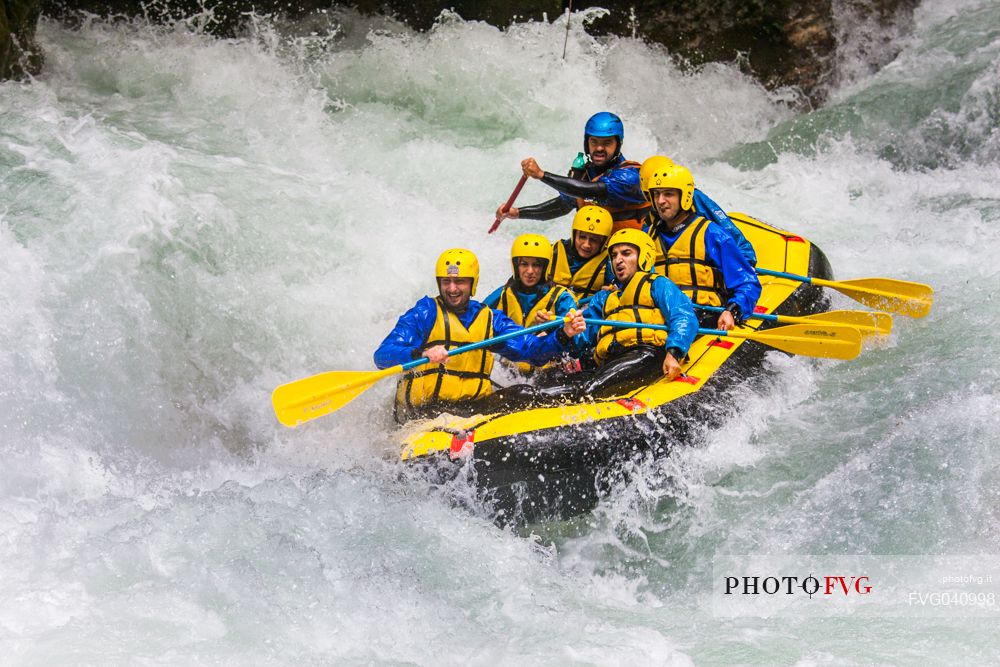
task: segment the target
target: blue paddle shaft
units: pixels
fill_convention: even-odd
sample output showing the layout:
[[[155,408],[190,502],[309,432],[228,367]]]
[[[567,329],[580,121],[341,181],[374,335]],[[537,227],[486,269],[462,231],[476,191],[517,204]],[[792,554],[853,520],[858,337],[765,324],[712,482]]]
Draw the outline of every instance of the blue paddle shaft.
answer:
[[[449,351],[449,356],[455,355],[494,345],[516,337],[533,334],[564,325],[564,317],[555,320],[498,336],[478,342],[459,347]],[[647,324],[604,320],[587,318],[585,322],[591,325],[633,328],[643,328],[670,331],[666,325]],[[430,362],[426,356],[402,365],[401,370],[405,371]],[[708,335],[727,336],[725,331],[699,328],[697,333]]]
[[[750,318],[777,322],[779,321],[779,317],[775,315],[753,313],[748,316]],[[701,310],[721,313],[725,311],[725,308],[720,307],[696,305],[695,308]]]
[[[759,274],[788,279],[801,282],[812,283],[812,278],[805,276],[764,269],[758,267],[755,271]]]
[[[765,275],[793,280],[812,284],[812,278],[805,276],[764,269],[757,267],[756,272],[761,275]],[[695,307],[717,312],[721,312],[725,309],[719,307],[699,306]],[[586,297],[578,301],[578,305],[583,306],[589,302],[592,297]],[[757,317],[761,319],[771,319],[777,316],[767,316],[751,315],[751,317]]]
[[[639,328],[669,331],[669,328],[665,325],[639,323],[618,321],[613,321],[598,319],[585,318],[585,322],[589,325],[607,326],[623,328]],[[697,333],[704,335],[710,335],[725,336],[729,334],[721,330],[698,328]]]
[[[459,347],[448,351],[449,357],[466,352],[494,345],[516,337],[532,334],[564,325],[564,318],[558,318],[558,319],[515,331],[478,342]],[[401,365],[401,370],[405,371],[430,362],[426,356],[408,363]]]

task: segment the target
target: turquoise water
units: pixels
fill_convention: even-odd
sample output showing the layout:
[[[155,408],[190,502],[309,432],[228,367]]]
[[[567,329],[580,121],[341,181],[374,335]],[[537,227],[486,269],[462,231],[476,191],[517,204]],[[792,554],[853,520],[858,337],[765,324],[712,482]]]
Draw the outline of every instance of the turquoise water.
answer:
[[[785,104],[792,92],[767,93],[756,81],[724,65],[685,73],[659,51],[627,38],[598,42],[573,25],[567,61],[560,63],[565,24],[518,24],[503,32],[447,14],[428,35],[342,13],[324,18],[341,26],[331,38],[309,36],[317,22],[258,26],[244,39],[222,42],[199,34],[196,23],[168,28],[90,23],[75,32],[43,21],[38,32],[48,58],[45,73],[30,84],[0,83],[0,424],[0,650],[14,664],[824,664],[988,663],[999,652],[994,625],[978,620],[716,618],[710,607],[712,559],[716,554],[994,554],[1000,552],[997,446],[1000,325],[994,252],[1000,245],[1000,4],[956,1],[924,4],[896,59],[878,73],[846,76],[825,108],[797,116]],[[699,447],[654,464],[638,463],[635,477],[587,517],[508,532],[451,502],[469,489],[430,490],[425,481],[398,474],[387,381],[337,413],[291,432],[275,424],[268,399],[275,385],[324,370],[370,368],[371,352],[401,312],[430,289],[433,260],[444,247],[467,244],[482,258],[482,293],[503,281],[510,240],[523,230],[561,237],[566,223],[505,223],[496,237],[485,236],[494,210],[516,184],[520,158],[533,154],[544,168],[561,172],[579,149],[582,122],[598,109],[616,109],[627,121],[626,155],[637,159],[660,151],[692,166],[700,187],[720,203],[802,233],[825,249],[838,277],[887,276],[930,283],[938,294],[933,314],[922,320],[897,319],[891,341],[848,363],[770,356],[773,376],[740,396],[741,410]],[[518,201],[537,202],[550,193],[533,181]]]

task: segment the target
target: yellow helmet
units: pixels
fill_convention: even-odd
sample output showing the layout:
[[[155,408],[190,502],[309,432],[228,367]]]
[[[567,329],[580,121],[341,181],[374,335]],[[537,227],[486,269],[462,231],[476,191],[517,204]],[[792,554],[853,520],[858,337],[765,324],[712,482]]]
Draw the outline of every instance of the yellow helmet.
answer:
[[[575,215],[572,224],[572,231],[581,231],[600,236],[607,237],[611,234],[614,223],[611,213],[605,209],[601,207],[593,205],[587,205],[580,208]]]
[[[478,258],[471,251],[461,248],[454,248],[444,251],[439,257],[436,264],[436,275],[437,279],[446,278],[472,278],[471,296],[475,295],[480,273]]]
[[[695,186],[693,176],[688,169],[680,165],[675,164],[662,171],[650,172],[646,180],[641,180],[640,185],[647,200],[652,201],[651,190],[656,189],[677,189],[681,192],[680,203],[681,209],[687,211],[692,209]]]
[[[648,272],[654,270],[655,260],[655,246],[652,238],[645,232],[632,228],[624,228],[614,233],[608,241],[607,245],[609,257],[613,246],[620,244],[628,244],[638,247],[638,270]]]
[[[551,258],[552,250],[551,245],[547,239],[542,235],[529,233],[518,236],[514,241],[511,250],[511,259],[514,260],[521,257],[539,258],[547,261]]]
[[[674,167],[674,163],[670,158],[660,155],[656,155],[645,160],[642,164],[639,172],[641,189],[647,201],[652,201],[649,192],[650,187],[649,183],[653,178],[658,179],[662,177],[670,167]]]

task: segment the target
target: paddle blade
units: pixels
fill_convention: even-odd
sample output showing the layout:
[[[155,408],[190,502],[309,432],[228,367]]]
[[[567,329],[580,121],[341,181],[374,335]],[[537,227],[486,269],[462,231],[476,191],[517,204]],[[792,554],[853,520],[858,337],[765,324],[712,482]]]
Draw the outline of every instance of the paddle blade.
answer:
[[[885,278],[868,278],[839,281],[830,281],[814,278],[813,283],[834,289],[859,302],[871,307],[916,318],[924,317],[929,313],[933,302],[933,289],[925,284]]]
[[[834,324],[853,327],[859,329],[863,337],[878,336],[888,336],[892,329],[892,318],[888,313],[878,312],[843,310],[825,312],[807,316],[802,318],[811,322],[822,322],[828,324]]]
[[[733,329],[726,334],[730,336],[746,338],[792,354],[798,355],[849,360],[855,358],[860,354],[862,335],[856,328],[836,325],[823,325],[818,324],[794,324],[756,332],[745,332]]]
[[[401,370],[400,365],[380,371],[330,371],[282,385],[275,389],[272,395],[272,402],[277,419],[284,425],[292,427],[338,410],[366,390],[373,384],[384,377],[397,373]]]

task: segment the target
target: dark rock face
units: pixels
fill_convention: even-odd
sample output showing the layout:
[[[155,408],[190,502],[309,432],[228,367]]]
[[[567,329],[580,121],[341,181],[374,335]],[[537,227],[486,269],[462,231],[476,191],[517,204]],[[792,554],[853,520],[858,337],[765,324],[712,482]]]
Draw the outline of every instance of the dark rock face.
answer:
[[[876,69],[895,56],[889,40],[908,26],[918,0],[578,0],[573,3],[573,11],[602,6],[611,12],[588,26],[591,34],[632,35],[660,45],[693,66],[715,61],[738,63],[744,70],[759,78],[768,88],[797,87],[811,103],[822,103],[827,88],[837,82],[837,52],[850,37],[836,19],[848,15],[855,25],[868,25],[864,38],[882,44],[853,45],[853,56],[864,58],[871,54],[871,69]],[[336,5],[352,7],[364,13],[390,15],[421,31],[431,27],[443,8],[453,9],[465,19],[485,21],[503,27],[514,21],[554,19],[566,10],[566,0],[454,0],[447,2],[428,0],[167,0],[4,0],[4,8],[19,7],[21,44],[29,44],[26,19],[32,28],[41,2],[46,15],[71,20],[80,10],[105,16],[144,17],[156,23],[201,15],[208,30],[223,37],[238,34],[247,12],[278,15],[293,19]],[[0,18],[0,48],[5,32]],[[0,53],[0,66],[7,63]]]
[[[574,11],[591,6],[602,6],[612,11],[609,15],[594,22],[588,31],[594,34],[634,35],[649,43],[659,43],[694,66],[709,62],[736,63],[771,89],[788,86],[799,89],[812,104],[822,103],[830,86],[837,83],[837,53],[848,36],[837,19],[850,18],[851,24],[867,26],[866,37],[884,42],[866,52],[861,49],[854,55],[871,57],[872,71],[884,65],[897,54],[887,40],[911,27],[913,11],[921,0],[606,0],[602,2],[573,2]]]
[[[22,78],[27,74],[36,74],[41,69],[42,55],[35,42],[35,29],[41,9],[41,0],[3,0],[0,4],[0,80]]]
[[[767,87],[795,86],[810,94],[816,89],[824,73],[824,63],[836,47],[832,23],[831,0],[723,0],[695,3],[667,0],[661,3],[643,2],[643,19],[639,22],[638,34],[648,41],[661,43],[671,52],[684,58],[695,65],[713,61],[736,62],[760,78]],[[614,26],[610,16],[607,21],[611,30],[621,30],[621,24]]]

